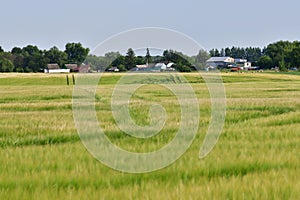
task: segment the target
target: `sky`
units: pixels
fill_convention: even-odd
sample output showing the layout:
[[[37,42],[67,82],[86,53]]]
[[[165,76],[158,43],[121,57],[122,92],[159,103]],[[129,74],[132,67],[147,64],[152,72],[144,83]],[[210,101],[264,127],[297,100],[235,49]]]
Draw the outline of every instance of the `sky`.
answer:
[[[177,1],[173,0],[132,0],[122,1],[111,0],[107,1],[95,0],[54,0],[50,1],[42,0],[12,0],[6,1],[2,0],[0,15],[1,20],[0,37],[0,46],[7,51],[16,46],[23,47],[29,44],[36,45],[41,49],[48,49],[55,46],[63,50],[67,42],[80,42],[86,47],[92,49],[107,38],[120,32],[135,28],[150,27],[158,27],[172,29],[183,33],[194,39],[205,49],[239,46],[243,47],[250,46],[264,47],[270,43],[280,40],[300,40],[300,1],[296,0],[275,1],[267,0],[226,0],[212,0],[208,1],[194,0]]]

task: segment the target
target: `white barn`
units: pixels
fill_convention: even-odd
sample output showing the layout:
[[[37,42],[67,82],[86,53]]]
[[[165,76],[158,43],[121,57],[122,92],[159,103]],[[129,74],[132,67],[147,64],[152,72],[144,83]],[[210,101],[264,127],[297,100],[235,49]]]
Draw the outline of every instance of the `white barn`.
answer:
[[[206,61],[206,65],[209,67],[215,67],[213,68],[219,67],[224,68],[222,67],[226,67],[230,64],[234,63],[234,58],[228,57],[212,57]]]

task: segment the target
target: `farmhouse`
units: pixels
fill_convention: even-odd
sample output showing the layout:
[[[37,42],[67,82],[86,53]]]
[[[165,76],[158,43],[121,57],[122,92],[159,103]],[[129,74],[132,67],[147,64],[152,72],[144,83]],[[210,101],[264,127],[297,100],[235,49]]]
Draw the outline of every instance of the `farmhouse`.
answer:
[[[44,73],[70,73],[70,69],[60,69],[59,65],[57,64],[47,64],[47,66],[44,70]]]

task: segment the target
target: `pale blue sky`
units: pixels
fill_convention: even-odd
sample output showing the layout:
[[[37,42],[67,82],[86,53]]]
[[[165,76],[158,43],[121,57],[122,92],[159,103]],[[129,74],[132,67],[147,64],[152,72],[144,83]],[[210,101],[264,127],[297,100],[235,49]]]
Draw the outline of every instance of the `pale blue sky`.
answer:
[[[173,29],[188,35],[194,39],[206,49],[234,46],[264,46],[271,42],[279,40],[300,40],[300,3],[296,0],[275,1],[267,0],[252,0],[244,1],[232,0],[222,1],[212,0],[208,1],[194,0],[179,1],[171,0],[136,0],[120,1],[112,0],[108,1],[90,0],[81,1],[71,0],[28,0],[24,1],[18,0],[1,1],[1,13],[0,46],[9,51],[14,46],[24,47],[28,44],[36,45],[42,49],[48,49],[54,45],[62,49],[67,42],[80,42],[85,46],[92,49],[98,44],[110,36],[129,29],[145,27],[160,27]]]

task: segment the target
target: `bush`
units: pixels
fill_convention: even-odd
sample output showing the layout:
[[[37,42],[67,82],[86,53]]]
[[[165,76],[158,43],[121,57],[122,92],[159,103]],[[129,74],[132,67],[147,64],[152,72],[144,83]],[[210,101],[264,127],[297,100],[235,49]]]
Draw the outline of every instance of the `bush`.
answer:
[[[191,68],[185,65],[178,65],[174,68],[178,71],[181,72],[191,72],[192,71]]]
[[[15,71],[18,73],[23,73],[24,71],[24,69],[20,67],[18,67],[18,69],[17,67]]]
[[[29,73],[34,71],[31,69],[32,68],[26,67],[24,71],[25,72]]]

